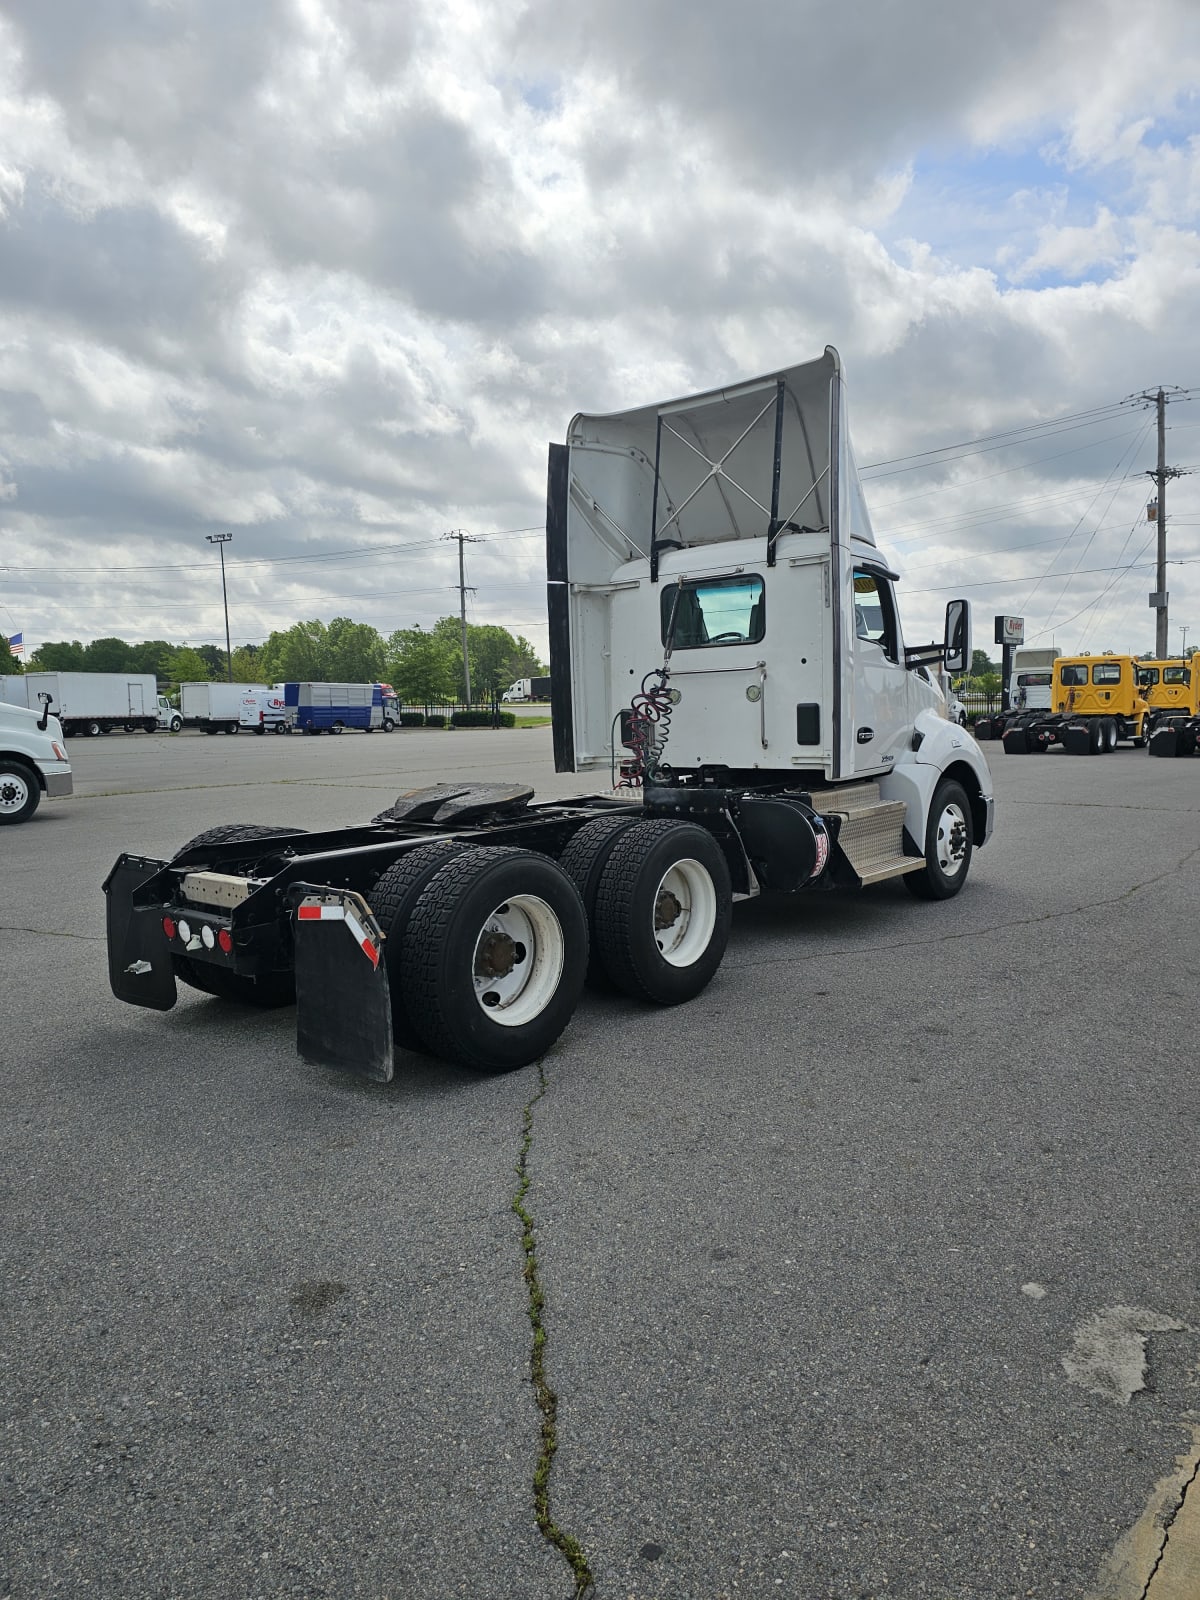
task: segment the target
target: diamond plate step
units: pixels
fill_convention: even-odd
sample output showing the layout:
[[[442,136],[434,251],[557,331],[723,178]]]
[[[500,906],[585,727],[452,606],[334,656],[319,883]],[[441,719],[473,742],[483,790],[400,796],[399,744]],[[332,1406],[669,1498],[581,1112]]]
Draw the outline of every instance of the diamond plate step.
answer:
[[[903,832],[907,806],[901,801],[881,801],[876,783],[855,786],[828,798],[822,808],[826,813],[840,815],[842,820],[837,842],[864,886],[920,869],[925,865],[924,858],[905,855]]]

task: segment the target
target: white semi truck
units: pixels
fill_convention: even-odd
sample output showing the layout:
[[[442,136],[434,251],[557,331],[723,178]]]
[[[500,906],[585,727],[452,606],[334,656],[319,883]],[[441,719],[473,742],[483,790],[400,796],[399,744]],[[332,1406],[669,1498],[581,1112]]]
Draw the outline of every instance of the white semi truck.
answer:
[[[256,729],[260,726],[259,705],[248,697],[258,692],[267,692],[264,685],[208,681],[180,683],[180,711],[184,725],[197,727],[209,734],[237,734],[241,728]]]
[[[270,1006],[296,1001],[298,1049],[306,1059],[389,1080],[401,1045],[494,1073],[541,1057],[568,1024],[588,974],[640,1000],[669,1005],[699,996],[723,959],[735,902],[759,895],[862,889],[899,876],[920,900],[937,902],[958,894],[993,825],[992,783],[985,759],[969,733],[947,719],[937,673],[966,671],[971,653],[967,602],[951,601],[941,642],[905,645],[891,566],[875,542],[849,445],[842,363],[830,347],[817,360],[710,393],[608,416],[578,416],[548,459],[547,556],[555,766],[621,780],[618,792],[534,805],[530,787],[455,780],[405,792],[368,824],[329,831],[233,822],[196,836],[167,861],[126,853],[106,879],[110,986],[121,1000],[165,1011],[176,1003],[178,981],[217,997]]]
[[[59,799],[73,793],[73,774],[63,743],[64,731],[58,718],[50,714],[48,692],[43,691],[37,711],[6,702],[0,703],[0,826],[25,822],[34,814],[43,796]]]

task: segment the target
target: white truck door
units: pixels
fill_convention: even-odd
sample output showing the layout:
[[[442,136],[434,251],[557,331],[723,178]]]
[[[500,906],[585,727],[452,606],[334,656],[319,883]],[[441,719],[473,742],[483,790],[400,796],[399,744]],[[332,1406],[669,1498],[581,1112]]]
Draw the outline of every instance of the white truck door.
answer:
[[[857,562],[853,574],[855,631],[851,642],[852,660],[855,775],[868,776],[890,771],[911,734],[912,721],[908,700],[908,678],[896,605],[889,578],[881,571]]]
[[[139,682],[131,681],[128,685],[128,709],[131,717],[140,717],[144,714],[143,695],[143,687]]]

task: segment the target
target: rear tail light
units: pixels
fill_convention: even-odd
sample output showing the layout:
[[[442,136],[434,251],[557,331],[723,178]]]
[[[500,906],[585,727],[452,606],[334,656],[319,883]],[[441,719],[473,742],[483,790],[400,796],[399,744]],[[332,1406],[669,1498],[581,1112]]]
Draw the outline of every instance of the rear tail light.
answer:
[[[176,937],[177,927],[174,919],[169,916],[164,916],[162,920],[162,927],[165,935],[168,940],[172,940]]]
[[[186,944],[191,941],[192,931],[189,923],[181,919],[178,924],[178,931],[180,939]]]
[[[217,936],[217,941],[220,948],[224,953],[228,954],[232,953],[233,945],[232,935],[228,929],[221,928]]]

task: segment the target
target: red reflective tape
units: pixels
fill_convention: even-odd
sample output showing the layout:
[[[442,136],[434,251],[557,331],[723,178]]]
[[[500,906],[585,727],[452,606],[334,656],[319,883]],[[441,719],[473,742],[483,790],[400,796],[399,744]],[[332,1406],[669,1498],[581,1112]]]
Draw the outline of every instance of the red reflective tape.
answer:
[[[321,917],[321,912],[322,908],[318,905],[302,905],[298,907],[297,915],[299,920],[319,920]]]
[[[378,967],[379,961],[379,954],[376,948],[370,939],[365,938],[360,941],[362,948],[374,966]]]

